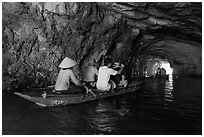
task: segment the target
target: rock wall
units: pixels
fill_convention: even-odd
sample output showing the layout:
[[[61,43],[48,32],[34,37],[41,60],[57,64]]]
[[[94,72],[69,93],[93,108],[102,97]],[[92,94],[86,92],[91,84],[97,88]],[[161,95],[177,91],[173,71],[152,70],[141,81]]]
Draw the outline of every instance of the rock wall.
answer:
[[[3,90],[9,90],[18,88],[39,87],[54,84],[59,70],[58,66],[64,57],[69,57],[79,62],[74,72],[80,80],[81,74],[89,59],[95,59],[99,66],[103,55],[109,56],[113,59],[120,59],[125,65],[125,71],[126,75],[130,76],[139,55],[150,55],[159,56],[163,58],[167,58],[180,74],[180,72],[202,74],[202,56],[201,52],[202,38],[202,3],[158,3],[149,3],[127,2],[123,3],[119,2],[102,2],[92,3],[86,2],[82,3],[68,2],[2,2],[2,58]]]
[[[81,3],[51,2],[53,3],[45,2],[26,2],[22,3],[12,2],[4,2],[2,5],[2,32],[3,36],[2,40],[3,44],[3,62],[2,66],[3,76],[3,90],[7,90],[21,88],[43,86],[54,84],[59,70],[58,66],[61,60],[66,56],[74,59],[78,62],[77,69],[74,71],[80,79],[81,74],[81,70],[87,63],[90,58],[96,58],[92,55],[98,55],[100,51],[105,49],[107,50],[112,46],[114,42],[118,40],[122,41],[125,35],[127,37],[131,35],[132,29],[125,25],[125,21],[121,15],[122,14],[116,14],[98,7],[96,3]]]

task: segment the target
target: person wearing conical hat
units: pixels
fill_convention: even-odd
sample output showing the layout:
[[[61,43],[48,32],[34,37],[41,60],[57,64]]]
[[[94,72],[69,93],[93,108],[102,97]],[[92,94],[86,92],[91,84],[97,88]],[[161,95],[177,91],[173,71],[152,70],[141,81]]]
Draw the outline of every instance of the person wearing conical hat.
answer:
[[[77,64],[76,61],[73,60],[67,57],[65,57],[62,62],[61,62],[59,66],[60,68],[60,72],[59,72],[55,86],[55,91],[53,91],[58,93],[58,92],[62,93],[64,92],[68,92],[70,91],[71,83],[71,82],[78,86],[82,86],[82,85],[79,81],[75,76],[72,70],[73,67]]]

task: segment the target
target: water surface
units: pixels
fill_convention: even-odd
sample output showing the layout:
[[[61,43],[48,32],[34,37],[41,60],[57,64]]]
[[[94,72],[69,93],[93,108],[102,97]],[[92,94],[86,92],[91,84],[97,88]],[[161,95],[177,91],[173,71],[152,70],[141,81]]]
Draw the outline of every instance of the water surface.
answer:
[[[4,93],[2,99],[2,134],[6,134],[13,135],[11,134],[44,135],[65,135],[69,134],[76,135],[92,134],[129,135],[133,134],[138,135],[177,135],[181,134],[183,135],[202,134],[202,80],[197,78],[179,78],[172,81],[170,81],[163,79],[144,79],[140,90],[134,93],[129,94],[107,99],[104,99],[87,103],[78,105],[50,108],[43,108],[38,106],[15,95]]]

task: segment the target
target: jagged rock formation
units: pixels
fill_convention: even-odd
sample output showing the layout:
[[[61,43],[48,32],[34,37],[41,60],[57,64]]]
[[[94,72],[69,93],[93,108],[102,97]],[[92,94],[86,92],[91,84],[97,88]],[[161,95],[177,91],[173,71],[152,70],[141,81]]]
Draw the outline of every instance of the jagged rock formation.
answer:
[[[111,3],[86,3],[56,2],[52,3],[46,2],[41,2],[7,3],[2,3],[2,42],[3,62],[2,66],[3,74],[3,90],[7,90],[17,88],[36,86],[43,86],[54,83],[59,70],[58,65],[62,59],[66,56],[73,58],[78,62],[77,68],[75,72],[80,78],[82,70],[89,60],[93,58],[100,62],[102,51],[107,55],[111,55],[113,59],[122,59],[127,67],[125,72],[130,72],[138,55],[155,55],[167,58],[178,73],[180,68],[185,69],[187,73],[192,73],[201,74],[201,64],[202,56],[201,51],[202,21],[202,3]],[[115,45],[119,42],[122,44]]]

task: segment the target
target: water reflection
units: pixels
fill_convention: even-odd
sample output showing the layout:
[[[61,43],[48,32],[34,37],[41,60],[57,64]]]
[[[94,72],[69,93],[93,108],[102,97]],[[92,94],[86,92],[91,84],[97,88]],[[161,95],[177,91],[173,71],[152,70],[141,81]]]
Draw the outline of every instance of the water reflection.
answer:
[[[98,130],[106,132],[110,132],[114,129],[116,122],[117,118],[116,118],[109,114],[110,112],[114,112],[115,110],[114,105],[113,107],[110,103],[103,101],[99,101],[97,106],[96,107],[96,113],[95,117],[92,118],[92,123],[94,127]]]
[[[111,102],[103,100],[98,101],[98,103],[95,109],[95,114],[93,118],[93,115],[90,115],[91,117],[92,128],[96,129],[103,132],[105,134],[114,134],[114,131],[118,131],[117,126],[119,122],[118,122],[121,118],[129,113],[129,110],[125,104],[126,103],[122,100],[118,100],[116,99]],[[92,111],[91,113],[93,113]]]
[[[121,135],[130,135],[134,134],[143,135],[162,134],[166,135],[181,134],[202,134],[202,79],[174,79],[171,81],[164,79],[146,79],[142,84],[141,89],[136,93],[120,96],[113,98],[109,98],[78,105],[50,108],[39,108],[32,103],[13,95],[3,96],[2,105],[2,134],[29,134],[48,135],[52,134],[63,135],[67,134],[78,135],[108,134]]]
[[[173,82],[173,75],[171,74],[169,74],[168,78],[170,82]]]
[[[171,101],[169,102],[173,101],[173,92],[172,94],[173,90],[173,78],[172,77],[168,80],[166,80],[165,85],[164,91],[165,101]]]

